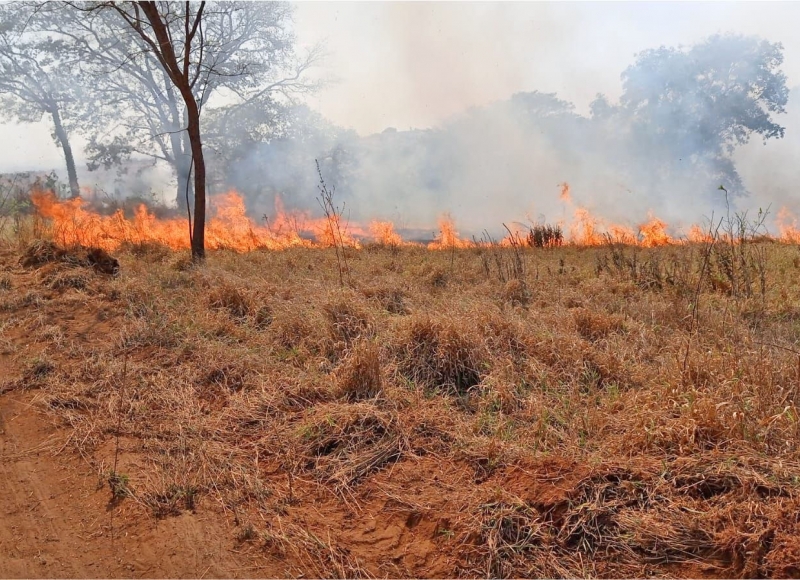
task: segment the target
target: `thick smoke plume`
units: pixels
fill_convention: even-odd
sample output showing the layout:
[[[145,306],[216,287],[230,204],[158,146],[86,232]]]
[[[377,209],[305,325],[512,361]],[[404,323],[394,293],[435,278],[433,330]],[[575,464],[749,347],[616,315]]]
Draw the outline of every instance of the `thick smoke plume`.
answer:
[[[781,69],[783,47],[756,38],[729,35],[713,37],[691,48],[663,48],[642,52],[622,75],[624,93],[617,104],[599,95],[586,116],[577,113],[574,106],[552,94],[527,91],[484,107],[470,109],[432,129],[400,131],[392,129],[365,138],[333,126],[305,109],[295,109],[295,133],[250,147],[229,163],[223,180],[243,193],[254,217],[272,213],[277,197],[288,208],[313,209],[316,190],[315,159],[319,159],[326,177],[355,220],[391,219],[400,227],[433,229],[437,216],[448,211],[463,233],[480,235],[484,228],[497,233],[504,223],[519,221],[526,223],[570,219],[572,209],[559,199],[560,183],[570,183],[573,202],[608,220],[635,225],[652,213],[679,230],[721,211],[763,205],[766,199],[781,205],[789,202],[792,172],[785,163],[799,142],[792,123],[782,147],[768,141],[782,138],[788,92]]]

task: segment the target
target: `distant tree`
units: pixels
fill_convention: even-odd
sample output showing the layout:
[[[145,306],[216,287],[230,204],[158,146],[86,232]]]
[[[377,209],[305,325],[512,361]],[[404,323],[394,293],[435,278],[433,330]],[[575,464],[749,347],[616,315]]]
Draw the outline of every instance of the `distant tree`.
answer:
[[[139,5],[143,18],[145,6],[152,4],[163,16],[164,32],[173,40],[187,35],[185,14],[194,13],[194,4],[168,2],[146,3],[73,3],[80,9],[58,22],[56,30],[80,45],[83,68],[91,82],[96,105],[91,116],[85,118],[85,130],[90,136],[88,149],[90,168],[114,166],[134,154],[148,156],[167,163],[174,168],[177,179],[176,201],[180,207],[187,207],[187,191],[192,155],[188,132],[189,110],[169,71],[153,49],[131,25],[137,23],[135,9]],[[218,109],[214,116],[218,146],[233,146],[230,140],[220,145],[219,128],[225,133],[224,121],[242,106],[266,115],[277,95],[288,97],[315,89],[318,84],[305,78],[307,72],[322,56],[321,48],[315,47],[300,57],[296,54],[290,26],[292,6],[279,2],[206,2],[188,53],[179,40],[175,50],[183,51],[181,66],[189,64],[190,89],[199,111]],[[88,18],[84,10],[105,6],[111,10],[93,10]],[[205,120],[200,128],[204,138],[209,137]]]
[[[216,143],[215,155],[219,155],[218,166],[221,172],[219,180],[234,187],[248,199],[250,207],[258,209],[259,215],[272,212],[276,195],[289,207],[314,207],[318,177],[310,170],[318,160],[327,181],[346,197],[349,192],[347,185],[354,153],[350,148],[358,139],[355,133],[335,126],[303,104],[285,107],[276,105],[274,111],[269,114],[246,107],[229,116],[224,131],[210,133],[212,141]],[[212,120],[211,127],[219,127]]]
[[[754,133],[766,139],[784,137],[784,128],[775,121],[774,114],[784,113],[789,94],[784,73],[779,70],[783,60],[782,45],[751,37],[730,34],[712,36],[707,40],[688,49],[662,47],[640,53],[634,64],[622,73],[623,92],[615,121],[625,123],[630,130],[631,152],[639,151],[651,156],[660,153],[663,160],[674,163],[679,160],[705,166],[710,173],[726,181],[726,187],[733,192],[742,193],[744,188],[730,155],[736,146],[746,143]],[[597,100],[592,111],[601,116],[609,117],[608,102]]]
[[[53,121],[53,138],[64,154],[70,192],[73,197],[79,195],[79,186],[70,137],[84,101],[80,85],[76,78],[79,60],[74,46],[65,39],[47,34],[47,24],[29,3],[0,3],[0,117],[25,123],[40,121],[45,114]]]

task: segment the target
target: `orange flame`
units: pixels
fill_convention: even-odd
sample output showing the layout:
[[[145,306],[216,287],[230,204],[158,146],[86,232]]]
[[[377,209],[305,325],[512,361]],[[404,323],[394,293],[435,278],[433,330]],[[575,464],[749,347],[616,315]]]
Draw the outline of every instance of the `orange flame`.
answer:
[[[474,243],[468,240],[459,238],[458,232],[455,229],[454,222],[449,214],[443,214],[438,221],[440,232],[436,237],[434,241],[428,244],[428,249],[448,249],[473,247]]]
[[[654,247],[672,244],[676,241],[666,233],[667,225],[665,222],[650,214],[648,222],[644,223],[639,226],[639,232],[641,239],[641,245],[645,247]]]
[[[571,203],[570,187],[568,183],[564,182],[565,183],[559,184],[560,189],[561,189],[559,197],[563,202]]]
[[[209,197],[209,218],[206,225],[206,248],[211,249],[230,249],[243,252],[258,249],[284,249],[294,247],[330,247],[335,244],[359,248],[363,240],[371,239],[378,243],[395,246],[413,244],[404,241],[391,221],[373,221],[365,227],[350,223],[338,216],[327,218],[312,218],[307,212],[287,211],[278,197],[275,202],[275,215],[263,225],[256,224],[247,215],[244,201],[238,193],[232,191]],[[188,223],[185,218],[158,219],[144,204],[137,207],[132,218],[127,218],[121,209],[106,217],[91,210],[83,199],[60,200],[51,192],[34,191],[30,196],[40,216],[49,219],[54,240],[61,245],[97,246],[112,251],[124,243],[158,242],[174,249],[188,249],[190,244]],[[569,183],[561,184],[560,200],[573,207],[573,218],[568,227],[568,243],[578,246],[599,246],[610,242],[647,247],[653,247],[687,242],[694,243],[711,241],[711,234],[698,225],[691,226],[685,238],[672,237],[667,223],[652,214],[636,228],[605,222],[584,207],[573,206]],[[427,247],[434,250],[476,247],[476,242],[460,237],[451,216],[443,214],[438,221],[439,233]],[[785,207],[778,211],[776,219],[780,240],[789,243],[800,243],[800,229],[797,218]],[[526,237],[513,222],[511,232],[499,244],[506,246],[522,244]]]
[[[283,249],[292,247],[331,246],[337,241],[344,245],[359,247],[356,228],[350,228],[335,216],[330,220],[324,218],[310,219],[306,214],[285,212],[280,201],[276,201],[276,218],[266,226],[255,225],[247,216],[243,199],[235,191],[209,197],[211,217],[206,225],[206,248],[211,249],[230,249],[238,251],[249,251],[260,248],[269,249]],[[52,192],[33,192],[31,198],[40,216],[51,220],[54,239],[60,244],[92,246],[113,250],[126,242],[133,243],[156,242],[166,245],[173,249],[186,249],[190,246],[188,223],[183,219],[158,219],[143,205],[138,206],[131,221],[119,210],[110,216],[103,216],[85,209],[85,201],[79,198],[71,200],[58,200]]]
[[[605,240],[599,229],[599,220],[593,216],[587,209],[580,207],[575,209],[574,220],[570,227],[570,239],[574,244],[590,246],[603,244]]]
[[[639,225],[636,231],[627,226],[619,224],[605,224],[603,220],[595,216],[586,208],[578,206],[574,208],[574,216],[569,228],[570,235],[569,240],[572,244],[582,246],[598,246],[609,242],[648,247],[653,247],[677,243],[678,241],[667,233],[668,226],[665,222],[650,213],[646,222]],[[569,183],[564,182],[561,186],[560,199],[572,206]]]
[[[687,237],[688,241],[694,243],[707,243],[712,241],[713,237],[711,232],[707,231],[702,227],[696,224],[690,227]]]
[[[798,228],[797,219],[787,207],[781,207],[776,216],[776,223],[778,230],[780,239],[785,242],[790,243],[800,243],[800,229]]]
[[[374,221],[370,223],[369,228],[370,233],[375,242],[383,245],[394,246],[402,245],[403,241],[400,235],[395,231],[393,222],[388,221]]]

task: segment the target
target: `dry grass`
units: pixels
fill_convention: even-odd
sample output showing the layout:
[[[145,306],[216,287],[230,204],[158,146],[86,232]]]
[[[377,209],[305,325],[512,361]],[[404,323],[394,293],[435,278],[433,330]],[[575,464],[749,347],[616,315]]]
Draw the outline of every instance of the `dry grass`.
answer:
[[[293,574],[324,576],[798,576],[800,474],[800,288],[796,247],[763,243],[765,281],[725,278],[723,262],[716,263],[694,300],[703,253],[695,246],[646,250],[558,248],[521,250],[524,277],[501,280],[476,251],[430,252],[415,248],[378,248],[347,254],[353,285],[341,289],[333,251],[213,252],[203,268],[155,247],[132,247],[119,254],[120,276],[110,277],[59,257],[59,249],[43,244],[23,255],[6,251],[0,280],[0,346],[6,369],[0,391],[24,390],[68,427],[69,445],[94,462],[99,474],[107,473],[120,410],[122,471],[129,477],[127,501],[160,518],[218,502],[237,524],[239,540],[259,547],[268,558],[281,558]]]
[[[380,354],[378,346],[372,342],[363,341],[355,346],[352,351],[337,372],[337,381],[339,386],[340,396],[351,402],[374,398],[381,394],[383,387],[383,381],[381,371]]]

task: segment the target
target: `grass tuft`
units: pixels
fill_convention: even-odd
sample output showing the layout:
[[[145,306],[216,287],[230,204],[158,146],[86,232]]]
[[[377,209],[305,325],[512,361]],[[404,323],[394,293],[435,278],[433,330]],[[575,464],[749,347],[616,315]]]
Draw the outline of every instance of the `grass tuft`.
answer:
[[[337,371],[337,380],[340,396],[351,402],[375,398],[383,391],[379,348],[375,343],[364,341],[356,344]]]
[[[396,349],[398,353],[398,368],[405,377],[414,383],[433,390],[463,396],[480,383],[485,366],[480,344],[468,328],[456,323],[433,319],[426,315],[412,316],[399,333]]]

